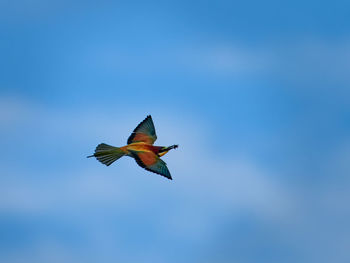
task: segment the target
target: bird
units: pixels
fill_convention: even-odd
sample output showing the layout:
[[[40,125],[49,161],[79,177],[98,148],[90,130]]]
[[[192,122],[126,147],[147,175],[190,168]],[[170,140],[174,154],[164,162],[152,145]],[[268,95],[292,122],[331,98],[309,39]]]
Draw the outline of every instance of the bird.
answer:
[[[151,115],[148,115],[132,132],[127,141],[127,145],[120,147],[115,147],[104,143],[98,144],[93,155],[87,156],[87,158],[94,157],[100,162],[108,166],[123,156],[128,156],[134,158],[137,164],[148,171],[158,174],[172,180],[172,177],[165,162],[160,158],[170,151],[172,149],[178,148],[178,145],[172,145],[167,147],[163,146],[155,146],[153,145],[157,138],[157,137],[153,121]]]

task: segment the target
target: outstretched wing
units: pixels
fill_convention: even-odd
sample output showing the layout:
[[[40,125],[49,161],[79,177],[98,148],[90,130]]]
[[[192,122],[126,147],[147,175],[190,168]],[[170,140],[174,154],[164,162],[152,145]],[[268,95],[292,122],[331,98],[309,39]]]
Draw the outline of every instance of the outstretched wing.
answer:
[[[130,151],[132,156],[136,161],[138,165],[147,170],[156,173],[165,177],[171,180],[172,180],[172,178],[168,169],[165,162],[159,158],[156,154],[150,151]]]
[[[144,142],[148,144],[153,144],[156,140],[157,138],[152,118],[149,114],[134,130],[133,132],[128,139],[127,144],[133,143],[136,142]]]

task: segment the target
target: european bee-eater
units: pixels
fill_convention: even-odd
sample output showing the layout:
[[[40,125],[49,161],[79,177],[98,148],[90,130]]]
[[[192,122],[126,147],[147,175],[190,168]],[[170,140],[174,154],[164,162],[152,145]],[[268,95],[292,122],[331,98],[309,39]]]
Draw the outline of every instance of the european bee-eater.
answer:
[[[102,143],[97,146],[94,154],[87,157],[96,157],[97,160],[108,166],[123,156],[126,155],[134,158],[139,166],[147,170],[161,175],[171,180],[172,178],[166,164],[160,157],[166,154],[170,149],[176,149],[179,145],[174,145],[167,147],[153,145],[157,138],[154,125],[151,117],[149,114],[134,130],[127,141],[127,145],[122,147],[115,147]]]

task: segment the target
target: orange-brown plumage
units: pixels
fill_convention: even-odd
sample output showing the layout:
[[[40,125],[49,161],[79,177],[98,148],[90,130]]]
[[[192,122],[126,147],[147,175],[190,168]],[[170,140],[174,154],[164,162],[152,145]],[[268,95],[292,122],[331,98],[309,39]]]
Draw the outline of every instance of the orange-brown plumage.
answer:
[[[135,142],[122,147],[120,149],[124,150],[127,153],[129,153],[130,150],[135,151],[150,151],[156,154],[160,153],[159,152],[163,147],[158,146],[154,146],[151,144],[146,143],[142,142]]]
[[[99,161],[108,166],[124,155],[132,157],[136,160],[137,164],[149,171],[162,175],[171,180],[172,178],[166,164],[160,157],[166,154],[169,150],[177,148],[177,145],[173,145],[169,147],[155,146],[153,144],[157,138],[152,118],[149,114],[137,127],[136,127],[128,139],[126,146],[120,147],[115,147],[105,144],[99,144],[96,148],[94,154],[87,157],[96,157]]]

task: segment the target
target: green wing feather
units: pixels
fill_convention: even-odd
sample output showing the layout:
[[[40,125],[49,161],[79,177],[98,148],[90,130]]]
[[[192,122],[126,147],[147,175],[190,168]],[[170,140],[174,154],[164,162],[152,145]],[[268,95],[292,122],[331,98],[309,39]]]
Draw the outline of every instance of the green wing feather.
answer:
[[[134,130],[133,132],[128,139],[127,144],[130,144],[136,142],[144,142],[149,144],[153,144],[156,140],[157,138],[153,121],[151,116],[149,114]]]
[[[170,173],[165,162],[158,157],[155,153],[151,152],[134,151],[130,151],[132,156],[136,161],[138,165],[145,169],[149,171],[163,176],[171,180],[172,180],[171,174]]]

